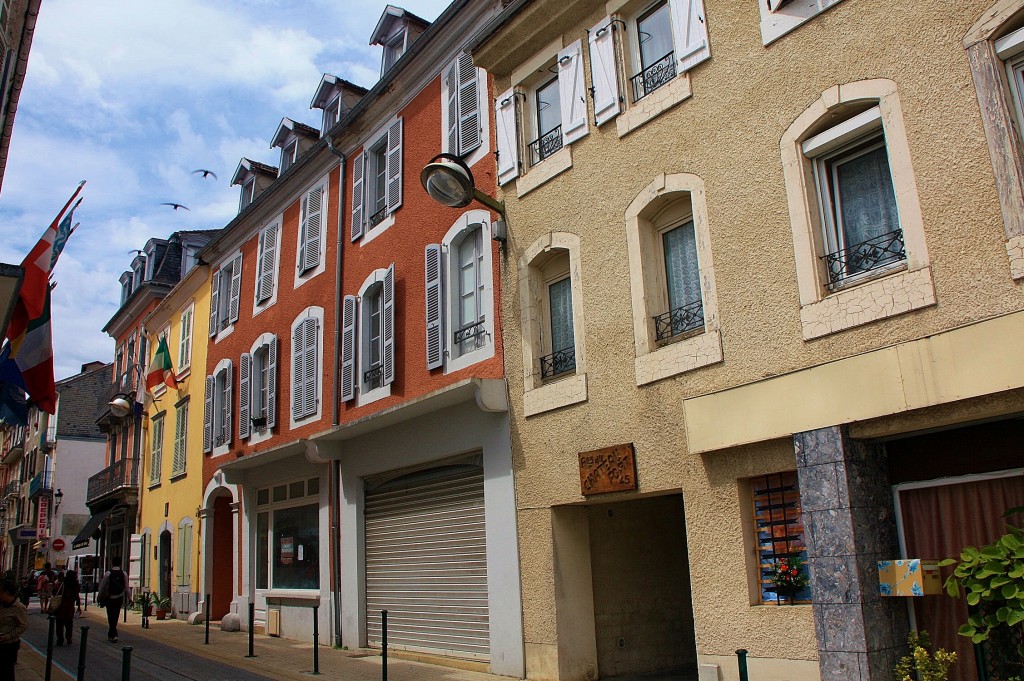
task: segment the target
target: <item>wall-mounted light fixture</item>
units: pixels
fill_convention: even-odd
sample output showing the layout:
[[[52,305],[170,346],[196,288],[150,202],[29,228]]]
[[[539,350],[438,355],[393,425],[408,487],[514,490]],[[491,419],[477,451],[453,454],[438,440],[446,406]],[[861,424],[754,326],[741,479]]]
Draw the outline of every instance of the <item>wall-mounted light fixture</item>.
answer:
[[[492,238],[502,243],[507,240],[507,232],[504,202],[495,199],[476,189],[474,179],[470,169],[460,157],[452,154],[442,153],[434,157],[421,171],[421,184],[430,197],[442,205],[455,208],[465,207],[475,200],[499,214],[500,218],[492,227]]]

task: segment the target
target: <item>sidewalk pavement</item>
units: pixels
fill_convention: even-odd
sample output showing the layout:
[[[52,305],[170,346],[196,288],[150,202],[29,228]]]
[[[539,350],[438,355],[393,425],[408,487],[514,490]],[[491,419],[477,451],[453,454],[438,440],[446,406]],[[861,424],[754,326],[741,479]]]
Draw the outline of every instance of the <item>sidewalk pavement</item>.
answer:
[[[140,612],[128,612],[127,622],[118,625],[120,645],[130,645],[133,638],[146,638],[177,649],[186,654],[204,658],[258,674],[284,680],[309,681],[313,668],[313,644],[256,634],[254,638],[254,658],[248,658],[248,632],[222,632],[216,622],[210,624],[210,645],[204,644],[205,627],[174,619],[159,621],[154,617],[149,618],[150,629],[142,629]],[[343,650],[321,645],[318,651],[320,678],[350,681],[380,681],[382,672],[382,659],[377,650]],[[387,673],[389,681],[496,681],[509,678],[486,673],[397,658],[389,651]],[[39,673],[36,677],[29,655],[25,655],[24,665],[19,657],[18,679],[34,680],[43,678],[44,659],[39,659]],[[93,627],[106,628],[105,615],[99,608],[91,606],[80,621]],[[53,681],[68,681],[68,677],[54,669]],[[471,667],[481,666],[470,662]]]

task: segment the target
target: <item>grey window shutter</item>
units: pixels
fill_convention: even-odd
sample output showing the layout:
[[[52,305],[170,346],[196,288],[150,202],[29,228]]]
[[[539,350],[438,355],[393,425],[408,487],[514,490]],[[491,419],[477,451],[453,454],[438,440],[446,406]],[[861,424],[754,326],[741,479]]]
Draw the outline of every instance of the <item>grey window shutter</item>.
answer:
[[[304,368],[303,359],[303,343],[304,339],[303,328],[303,323],[299,323],[294,329],[292,339],[293,362],[292,377],[292,415],[293,419],[301,418],[303,406],[303,372]]]
[[[355,398],[356,370],[355,356],[356,346],[356,324],[357,300],[355,296],[347,295],[343,298],[342,321],[342,329],[340,355],[341,363],[341,401],[348,401]]]
[[[606,17],[588,31],[588,36],[595,116],[595,124],[600,125],[619,114],[620,101],[615,54],[614,33],[615,27],[610,17]]]
[[[307,194],[306,201],[305,221],[302,230],[304,235],[303,256],[301,267],[302,272],[316,267],[319,263],[322,219],[322,208],[324,189],[322,185],[313,189]]]
[[[459,78],[458,107],[459,117],[459,154],[464,156],[481,145],[481,126],[477,70],[474,65],[472,57],[469,53],[461,53],[457,59]]]
[[[447,146],[446,152],[459,155],[459,122],[458,103],[459,91],[458,66],[457,62],[451,65],[445,76],[444,82],[447,90],[447,120],[445,121]]]
[[[706,19],[702,0],[669,0],[669,6],[673,27],[675,57],[679,72],[684,72],[704,61],[710,57]]]
[[[359,154],[354,157],[352,175],[353,182],[352,201],[351,241],[355,241],[361,237],[363,233],[363,222],[364,182],[364,172],[366,156],[365,152]]]
[[[242,257],[240,253],[232,262],[231,269],[231,280],[230,295],[229,318],[231,322],[237,321],[239,316],[240,287],[242,268]]]
[[[386,161],[387,197],[386,205],[388,214],[392,213],[400,207],[402,202],[402,119],[400,118],[389,127],[387,135],[387,157]]]
[[[566,146],[588,134],[587,113],[581,42],[578,40],[559,52],[557,65],[563,139]]]
[[[225,370],[224,409],[224,416],[226,443],[230,444],[233,437],[232,402],[233,398],[233,368],[230,362]]]
[[[240,439],[245,439],[249,437],[251,424],[250,421],[250,408],[251,396],[250,392],[252,357],[249,353],[242,353],[240,357],[239,394],[239,435]]]
[[[277,226],[275,225],[264,230],[261,234],[261,251],[259,267],[260,276],[258,286],[258,302],[262,302],[272,297],[275,273],[277,230]]]
[[[265,413],[267,428],[273,428],[276,424],[276,405],[277,383],[277,363],[278,341],[275,335],[270,341],[268,345],[267,362],[267,396],[265,406],[266,413]]]
[[[395,266],[392,262],[385,275],[383,285],[383,371],[383,384],[387,385],[393,383],[395,376],[395,353],[394,302]]]
[[[217,334],[219,327],[219,298],[221,270],[217,270],[212,276],[211,289],[210,317],[209,328],[209,336],[212,337]]]
[[[206,453],[212,451],[212,430],[213,408],[215,385],[215,378],[209,374],[206,378],[206,384],[204,410],[203,452]]]
[[[516,111],[514,89],[509,89],[500,95],[495,101],[495,116],[498,182],[502,186],[519,175],[518,146],[516,124]]]
[[[316,413],[317,381],[318,376],[317,357],[317,344],[318,318],[310,317],[303,322],[304,376],[303,396],[304,416],[309,416]]]
[[[444,331],[443,326],[443,294],[442,253],[440,244],[428,244],[425,251],[425,282],[426,304],[426,361],[428,370],[443,366]]]

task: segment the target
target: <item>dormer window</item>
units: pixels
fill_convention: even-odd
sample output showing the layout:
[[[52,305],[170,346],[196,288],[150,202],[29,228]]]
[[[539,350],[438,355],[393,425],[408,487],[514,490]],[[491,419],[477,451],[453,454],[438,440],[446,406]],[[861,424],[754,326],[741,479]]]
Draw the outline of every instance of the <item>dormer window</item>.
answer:
[[[251,204],[254,198],[255,182],[255,177],[252,177],[242,185],[240,197],[239,212],[245,209],[250,204]]]
[[[282,152],[280,166],[280,171],[282,175],[286,171],[295,163],[298,147],[298,140],[293,140],[282,148]]]
[[[381,74],[385,74],[395,64],[405,51],[406,43],[406,33],[404,29],[388,39],[384,46],[382,69]]]
[[[145,279],[146,267],[146,257],[140,254],[133,260],[132,267],[132,277],[133,281],[132,286],[133,291],[138,289]]]
[[[381,45],[383,49],[381,75],[387,73],[429,25],[427,21],[408,12],[402,8],[391,5],[387,5],[371,36],[370,45]]]
[[[341,117],[341,110],[342,98],[340,94],[330,101],[323,111],[323,124],[322,131],[325,135],[334,125],[338,123]]]
[[[240,186],[239,214],[255,201],[258,195],[274,182],[280,174],[278,168],[242,157],[232,177],[231,186]],[[271,148],[284,147],[286,142],[296,141],[300,138],[290,134],[290,130],[282,131],[280,129]],[[300,152],[293,152],[293,158]],[[313,131],[314,136],[317,131]]]
[[[133,276],[131,272],[125,272],[120,276],[121,290],[121,297],[120,301],[122,305],[127,301],[133,290],[132,285]]]
[[[319,109],[322,113],[322,122],[321,135],[326,135],[328,131],[341,121],[347,111],[351,110],[360,99],[367,93],[366,89],[331,74],[324,74],[315,92],[310,104],[310,109]]]
[[[186,274],[197,264],[198,260],[197,255],[198,247],[190,244],[182,244],[182,254],[181,273],[183,277]]]
[[[154,275],[156,262],[156,251],[157,245],[154,243],[150,243],[146,245],[145,256],[145,280],[147,281],[152,280]]]

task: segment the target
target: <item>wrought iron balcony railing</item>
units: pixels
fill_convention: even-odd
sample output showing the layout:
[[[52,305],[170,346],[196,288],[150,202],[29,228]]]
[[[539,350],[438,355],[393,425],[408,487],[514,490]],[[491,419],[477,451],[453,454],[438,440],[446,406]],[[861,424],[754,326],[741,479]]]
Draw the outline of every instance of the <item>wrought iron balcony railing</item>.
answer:
[[[43,449],[51,449],[55,446],[56,440],[56,424],[51,424],[46,430],[41,433],[40,438],[40,447]]]
[[[15,480],[8,483],[3,489],[3,495],[4,499],[20,495],[21,481]]]
[[[632,86],[634,103],[639,101],[657,89],[671,81],[676,77],[676,66],[673,51],[669,53],[652,64],[630,79]]]
[[[376,212],[372,214],[369,218],[369,226],[373,227],[379,224],[386,218],[387,214],[387,207],[385,206]]]
[[[575,350],[574,346],[566,349],[559,350],[549,355],[540,358],[541,370],[541,378],[545,379],[553,377],[575,370],[576,365]]]
[[[828,271],[828,286],[833,289],[850,277],[877,269],[906,259],[906,255],[902,229],[897,229],[888,233],[880,235],[832,253],[822,256],[826,263]]]
[[[653,317],[655,325],[656,341],[660,341],[704,326],[704,319],[702,301],[698,300]]]
[[[29,498],[34,497],[42,493],[52,491],[52,471],[42,471],[34,476],[29,483]]]
[[[562,127],[560,125],[555,128],[545,133],[529,144],[530,166],[535,165],[557,152],[563,147]]]
[[[486,334],[485,321],[481,319],[480,321],[469,324],[455,331],[453,335],[453,340],[454,344],[458,345],[466,341],[473,339],[480,339]]]
[[[138,488],[138,458],[125,458],[114,463],[88,479],[86,504],[91,503],[116,492]]]
[[[383,364],[378,364],[365,371],[363,375],[363,380],[364,384],[371,384],[383,378]]]

